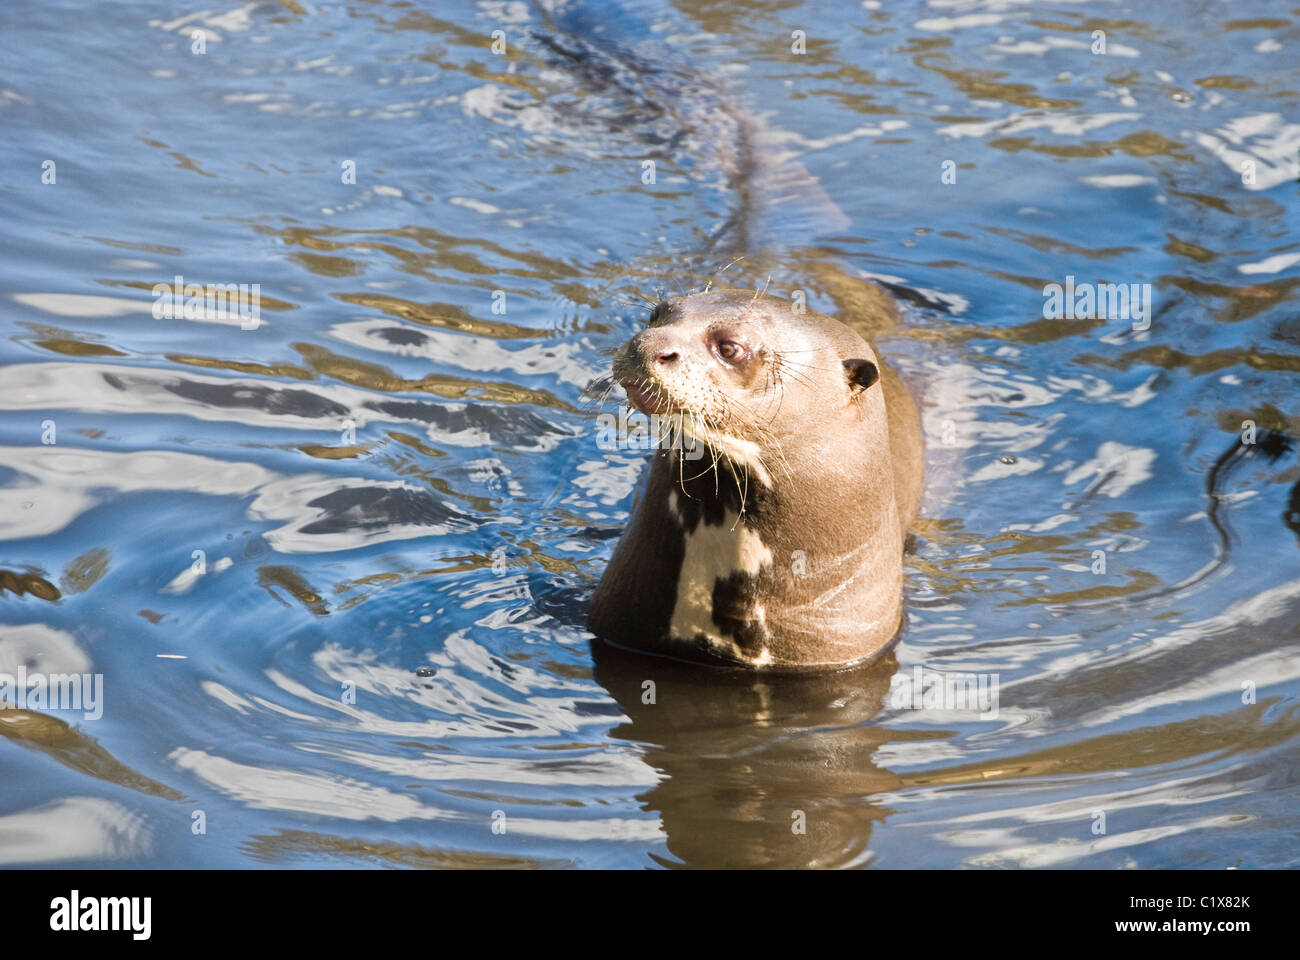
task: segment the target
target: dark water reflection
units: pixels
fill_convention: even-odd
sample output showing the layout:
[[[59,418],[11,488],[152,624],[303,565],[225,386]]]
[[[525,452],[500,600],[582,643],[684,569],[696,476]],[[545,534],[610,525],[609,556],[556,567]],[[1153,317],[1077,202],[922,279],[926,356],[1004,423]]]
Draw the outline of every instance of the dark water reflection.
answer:
[[[498,867],[792,866],[1295,867],[1300,660],[1300,236],[1299,15],[1276,2],[1116,9],[1031,3],[727,4],[628,0],[594,27],[578,13],[546,19],[528,4],[258,3],[187,9],[152,3],[55,4],[0,11],[0,219],[0,672],[103,674],[103,716],[35,707],[0,711],[0,864]],[[590,645],[582,609],[626,517],[644,454],[598,448],[592,384],[646,313],[644,297],[700,286],[719,272],[731,285],[806,292],[810,306],[852,319],[889,287],[905,305],[902,324],[873,332],[922,400],[929,480],[907,567],[907,628],[890,656],[869,668],[817,677],[759,677],[688,669]],[[179,275],[195,283],[261,284],[261,321],[154,319],[152,288]],[[1064,281],[1151,284],[1151,323],[1045,317],[1043,288]],[[915,705],[893,694],[917,671],[997,677],[996,713]],[[790,55],[791,31],[807,32],[807,54]],[[492,30],[506,30],[507,53],[490,52]]]
[[[818,675],[763,679],[733,671],[706,671],[670,662],[646,664],[642,659],[597,643],[595,679],[608,689],[629,721],[610,730],[610,736],[643,744],[645,760],[659,772],[660,781],[637,799],[660,817],[669,857],[655,856],[656,863],[736,867],[838,866],[868,863],[872,825],[892,812],[871,797],[902,785],[899,777],[874,764],[873,755],[889,738],[888,732],[872,723],[882,708],[898,663],[891,655],[869,668]]]

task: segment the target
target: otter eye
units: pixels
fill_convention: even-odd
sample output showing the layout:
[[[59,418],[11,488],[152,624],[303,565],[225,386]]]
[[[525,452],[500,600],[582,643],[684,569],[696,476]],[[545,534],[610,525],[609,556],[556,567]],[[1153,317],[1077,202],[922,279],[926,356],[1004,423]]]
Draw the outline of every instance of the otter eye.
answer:
[[[648,320],[648,325],[654,325],[670,310],[670,306],[667,301],[661,299],[652,310]]]
[[[718,342],[717,351],[720,357],[730,362],[736,362],[744,359],[746,354],[746,350],[744,346],[734,341],[726,340]]]

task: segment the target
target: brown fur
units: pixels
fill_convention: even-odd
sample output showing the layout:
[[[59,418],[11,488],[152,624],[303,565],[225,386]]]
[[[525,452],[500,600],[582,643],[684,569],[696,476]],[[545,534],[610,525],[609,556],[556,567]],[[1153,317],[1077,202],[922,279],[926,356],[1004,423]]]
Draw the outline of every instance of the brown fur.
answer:
[[[617,644],[667,655],[773,669],[837,668],[872,658],[891,643],[901,622],[902,552],[907,525],[915,517],[920,494],[923,451],[918,413],[903,384],[861,336],[835,319],[812,312],[797,313],[785,301],[737,291],[717,291],[674,300],[619,352],[614,373],[644,405],[687,412],[686,420],[699,436],[708,422],[713,452],[696,461],[662,448],[652,457],[644,490],[589,606],[591,631]],[[727,363],[718,351],[743,346],[744,362]]]

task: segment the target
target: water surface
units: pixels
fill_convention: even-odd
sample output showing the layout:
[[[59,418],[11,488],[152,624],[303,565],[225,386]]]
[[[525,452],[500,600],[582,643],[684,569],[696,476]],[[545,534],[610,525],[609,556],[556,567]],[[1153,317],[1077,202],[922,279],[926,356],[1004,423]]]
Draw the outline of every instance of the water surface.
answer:
[[[37,709],[0,712],[0,864],[103,866],[856,866],[1281,867],[1297,865],[1300,642],[1300,373],[1299,13],[1286,4],[921,2],[844,4],[634,2],[602,25],[577,16],[551,23],[525,3],[282,2],[245,4],[69,3],[5,6],[0,25],[0,669],[103,674],[103,717]],[[582,626],[585,602],[627,517],[644,453],[599,449],[589,386],[648,312],[643,298],[693,289],[724,268],[725,283],[807,295],[811,306],[849,318],[877,277],[906,294],[906,322],[880,342],[922,399],[929,447],[929,485],[907,570],[907,626],[894,653],[867,669],[800,679],[725,675],[593,650]],[[196,283],[261,284],[261,324],[154,318],[152,288],[179,276]],[[1150,329],[1119,319],[1045,319],[1043,286],[1067,279],[1152,285]],[[916,669],[996,675],[998,715],[906,707],[890,693]],[[743,163],[758,148],[802,163],[831,204],[776,205]],[[1240,445],[1247,419],[1261,442]]]

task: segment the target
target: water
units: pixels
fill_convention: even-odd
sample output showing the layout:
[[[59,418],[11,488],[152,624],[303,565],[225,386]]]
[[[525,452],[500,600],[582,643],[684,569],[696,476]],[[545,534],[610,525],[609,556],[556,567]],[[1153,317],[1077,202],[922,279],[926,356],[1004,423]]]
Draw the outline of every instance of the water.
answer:
[[[813,4],[636,4],[600,30],[578,18],[548,27],[524,4],[284,3],[7,5],[0,13],[0,216],[0,669],[103,674],[102,714],[33,708],[0,713],[0,863],[137,866],[870,866],[1280,867],[1297,865],[1300,641],[1300,456],[1297,181],[1300,20],[1289,5]],[[867,670],[800,679],[724,675],[591,650],[583,608],[628,512],[642,454],[598,449],[588,387],[648,312],[640,296],[698,287],[741,247],[749,248],[722,276],[850,316],[869,273],[910,292],[906,323],[880,341],[925,406],[930,482],[907,569],[907,627],[894,654]],[[755,119],[817,179],[845,216],[738,190],[739,125]],[[180,275],[189,283],[260,284],[261,324],[154,318],[152,289]],[[1043,287],[1073,282],[1151,284],[1151,323],[1044,317]],[[995,676],[998,713],[910,709],[892,693],[918,669]],[[1239,448],[1243,420],[1255,421],[1261,443]],[[791,31],[806,31],[807,54],[791,55]],[[699,89],[672,70],[723,79]],[[657,160],[656,184],[642,184],[642,160]]]

